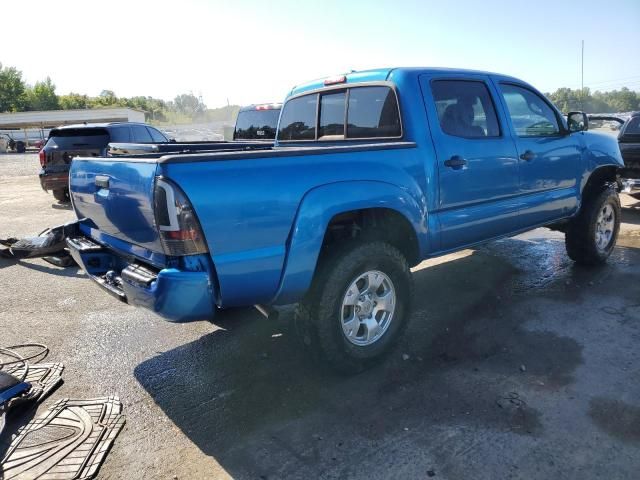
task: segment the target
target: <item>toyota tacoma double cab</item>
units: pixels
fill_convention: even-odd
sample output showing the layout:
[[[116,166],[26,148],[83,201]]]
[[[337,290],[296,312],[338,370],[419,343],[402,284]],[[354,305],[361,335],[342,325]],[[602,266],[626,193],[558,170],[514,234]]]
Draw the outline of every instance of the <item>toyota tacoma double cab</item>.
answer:
[[[295,322],[304,345],[338,369],[351,372],[361,370],[383,357],[398,339],[411,315],[413,285],[410,268],[423,260],[545,225],[566,232],[567,254],[577,262],[590,265],[603,263],[613,250],[621,223],[616,174],[623,165],[616,139],[588,131],[586,114],[572,111],[567,119],[533,86],[510,76],[466,70],[423,68],[389,68],[349,73],[296,86],[288,95],[280,113],[275,146],[260,150],[102,158],[85,156],[74,159],[70,173],[71,198],[79,221],[78,233],[66,240],[71,254],[93,280],[121,300],[150,309],[173,321],[210,319],[219,308],[254,305],[268,315],[275,305],[298,303]]]

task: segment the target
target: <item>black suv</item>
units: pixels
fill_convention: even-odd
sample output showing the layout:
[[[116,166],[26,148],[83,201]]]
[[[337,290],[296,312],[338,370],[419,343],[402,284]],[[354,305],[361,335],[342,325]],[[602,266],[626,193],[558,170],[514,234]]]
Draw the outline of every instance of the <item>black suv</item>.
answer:
[[[39,175],[42,188],[46,191],[51,190],[55,198],[60,201],[68,201],[69,197],[68,188],[68,174],[72,158],[76,156],[106,156],[108,144],[112,142],[128,143],[165,143],[170,141],[165,135],[155,128],[142,123],[120,122],[106,123],[80,124],[64,126],[52,129],[46,143],[39,153],[39,158],[42,169]]]

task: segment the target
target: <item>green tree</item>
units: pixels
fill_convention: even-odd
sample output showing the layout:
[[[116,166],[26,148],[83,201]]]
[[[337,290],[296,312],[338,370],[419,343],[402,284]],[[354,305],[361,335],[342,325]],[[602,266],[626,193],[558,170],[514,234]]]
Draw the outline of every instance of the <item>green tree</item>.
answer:
[[[102,90],[98,98],[93,99],[94,106],[100,107],[113,106],[118,104],[118,98],[112,90]]]
[[[27,91],[28,108],[31,110],[54,110],[59,108],[59,102],[58,97],[55,92],[55,86],[49,76],[42,82],[36,82],[33,88],[28,88]]]
[[[89,107],[89,98],[85,95],[83,95],[71,92],[67,95],[59,96],[59,102],[60,108],[65,110],[76,109],[85,109]]]
[[[25,84],[22,78],[22,72],[18,71],[15,67],[3,67],[0,62],[0,112],[11,112],[20,111],[24,109],[26,105]]]
[[[194,118],[204,113],[207,109],[206,105],[197,97],[191,93],[187,94],[182,94],[175,97],[173,104],[176,111],[184,115]]]

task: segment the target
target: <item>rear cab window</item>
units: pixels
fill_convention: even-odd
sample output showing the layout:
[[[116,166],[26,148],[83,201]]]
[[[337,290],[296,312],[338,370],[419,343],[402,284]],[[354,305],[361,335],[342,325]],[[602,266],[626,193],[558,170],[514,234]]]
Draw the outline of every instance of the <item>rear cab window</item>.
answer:
[[[283,107],[278,134],[278,141],[359,140],[364,139],[402,138],[402,130],[399,107],[395,91],[387,85],[365,86],[354,85],[324,90],[317,93],[303,94],[287,101]]]
[[[108,131],[104,128],[64,128],[60,129],[55,129],[51,130],[46,146],[56,146],[61,149],[70,149],[88,147],[95,148],[106,147],[109,141],[109,136]]]
[[[234,132],[234,140],[271,140],[275,139],[278,120],[280,112],[280,108],[265,108],[239,111]]]

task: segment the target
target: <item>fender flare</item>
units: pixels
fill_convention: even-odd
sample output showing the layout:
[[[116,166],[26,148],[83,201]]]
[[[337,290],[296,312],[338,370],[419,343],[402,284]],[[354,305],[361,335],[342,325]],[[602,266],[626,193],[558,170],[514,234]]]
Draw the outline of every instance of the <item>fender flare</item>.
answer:
[[[422,258],[427,250],[427,214],[426,199],[417,200],[408,190],[389,183],[377,181],[347,181],[322,185],[307,192],[300,203],[287,243],[287,252],[278,289],[271,304],[287,304],[297,302],[310,287],[327,227],[332,218],[339,214],[351,211],[374,208],[383,208],[397,211],[412,225],[418,240],[419,252]]]

